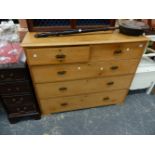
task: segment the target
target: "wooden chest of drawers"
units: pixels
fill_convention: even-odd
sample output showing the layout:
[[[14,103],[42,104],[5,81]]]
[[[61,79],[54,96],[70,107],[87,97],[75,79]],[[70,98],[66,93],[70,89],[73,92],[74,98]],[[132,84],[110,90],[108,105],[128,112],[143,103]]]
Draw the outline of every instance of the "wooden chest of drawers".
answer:
[[[127,94],[135,72],[144,50],[147,42],[146,38],[142,36],[136,37],[126,36],[115,32],[111,34],[94,34],[76,35],[60,37],[53,37],[38,39],[33,37],[35,33],[27,33],[22,45],[25,49],[28,63],[36,93],[37,98],[43,114],[48,114],[58,112],[80,109],[113,104],[118,104],[123,102]]]

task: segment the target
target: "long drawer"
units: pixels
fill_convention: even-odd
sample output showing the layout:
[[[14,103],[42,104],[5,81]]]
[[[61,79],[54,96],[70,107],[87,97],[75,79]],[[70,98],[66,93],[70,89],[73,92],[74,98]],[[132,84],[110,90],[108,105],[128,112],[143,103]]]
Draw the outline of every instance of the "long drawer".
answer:
[[[69,81],[52,83],[38,84],[35,85],[38,96],[41,99],[51,98],[53,97],[66,96],[83,94],[96,92],[112,90],[121,89],[127,89],[129,86],[131,82],[133,75],[129,75],[125,76],[110,77],[102,78],[97,78],[81,80]]]
[[[80,79],[87,78],[100,77],[118,75],[129,74],[133,74],[135,71],[139,60],[135,59],[136,60],[123,60],[98,62],[94,62],[86,64],[75,64],[57,65],[37,66],[32,66],[31,69],[32,76],[35,83],[50,82],[62,81],[69,80]]]
[[[89,58],[89,46],[78,46],[74,47],[67,47],[53,48],[47,47],[49,48],[32,48],[26,49],[27,58],[29,65],[37,65],[54,64],[70,63],[81,62],[87,62]]]
[[[91,53],[91,61],[98,61],[105,60],[128,59],[140,58],[144,49],[146,42],[141,42],[137,43],[116,43],[110,44],[96,45],[92,45],[90,49]]]
[[[104,92],[91,94],[85,95],[76,96],[66,97],[56,98],[52,99],[48,99],[40,100],[40,104],[41,108],[43,114],[48,114],[58,112],[73,110],[87,108],[99,106],[115,104],[120,103],[122,103],[127,93],[127,90],[117,90],[119,91]]]

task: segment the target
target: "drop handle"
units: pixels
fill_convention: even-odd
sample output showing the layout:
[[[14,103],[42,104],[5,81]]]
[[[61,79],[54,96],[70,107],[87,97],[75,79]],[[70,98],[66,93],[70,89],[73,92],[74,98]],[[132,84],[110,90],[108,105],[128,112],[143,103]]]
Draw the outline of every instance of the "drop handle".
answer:
[[[67,106],[69,104],[67,103],[61,103],[61,106]]]
[[[59,91],[66,91],[68,89],[66,87],[63,87],[59,88]]]
[[[113,66],[109,68],[112,70],[116,70],[120,67],[116,66]]]
[[[107,85],[109,85],[109,86],[114,84],[114,82],[112,81],[108,82]]]
[[[58,54],[54,57],[56,57],[56,59],[60,60],[60,61],[66,58],[66,55],[62,54]]]
[[[66,74],[66,71],[58,71],[57,73],[58,75],[62,75]]]
[[[110,99],[109,97],[104,97],[103,100],[106,101]]]
[[[117,55],[122,53],[122,50],[115,50],[114,53],[114,55]]]

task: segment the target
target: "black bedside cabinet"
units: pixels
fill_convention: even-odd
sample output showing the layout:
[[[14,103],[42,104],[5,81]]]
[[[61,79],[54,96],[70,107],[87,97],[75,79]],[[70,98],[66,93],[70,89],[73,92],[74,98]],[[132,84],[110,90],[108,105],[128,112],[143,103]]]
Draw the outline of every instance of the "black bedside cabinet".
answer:
[[[21,120],[30,119],[39,119],[41,118],[39,106],[38,107],[37,101],[35,97],[31,80],[28,68],[26,67],[28,66],[23,63],[17,63],[19,64],[0,65],[0,94],[2,102],[3,105],[7,113],[10,123],[15,123]]]

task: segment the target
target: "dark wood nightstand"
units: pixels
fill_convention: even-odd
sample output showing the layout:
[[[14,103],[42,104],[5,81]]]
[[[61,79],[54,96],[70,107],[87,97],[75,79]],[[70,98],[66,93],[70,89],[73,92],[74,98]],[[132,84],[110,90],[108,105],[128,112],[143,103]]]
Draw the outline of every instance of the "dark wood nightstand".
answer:
[[[17,63],[19,64],[14,64],[0,65],[0,94],[2,101],[2,103],[7,113],[10,123],[15,123],[18,121],[28,119],[40,119],[41,115],[40,116],[40,111],[38,106],[37,101],[35,97],[31,80],[27,66],[25,63]]]

